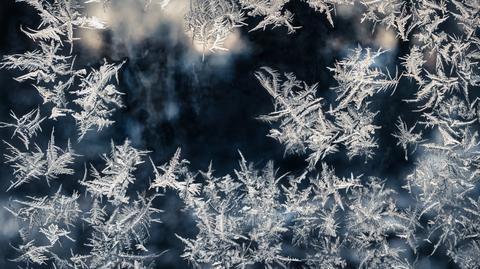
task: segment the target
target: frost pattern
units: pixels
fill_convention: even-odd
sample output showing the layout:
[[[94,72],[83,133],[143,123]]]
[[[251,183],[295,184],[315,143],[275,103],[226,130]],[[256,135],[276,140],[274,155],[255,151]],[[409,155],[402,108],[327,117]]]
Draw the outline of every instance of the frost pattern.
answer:
[[[235,29],[244,25],[243,20],[245,19],[243,13],[235,1],[229,0],[192,0],[190,6],[189,12],[185,16],[185,24],[186,32],[192,37],[193,41],[200,46],[204,55],[206,50],[214,52],[218,50],[227,50],[224,46],[225,41],[228,37]]]
[[[287,27],[288,33],[292,33],[300,27],[292,25],[293,15],[290,11],[286,10],[284,12],[284,5],[290,1],[286,0],[278,0],[274,1],[264,0],[239,0],[245,10],[247,10],[249,16],[259,16],[263,17],[261,22],[250,31],[253,31],[261,29],[265,30],[270,24],[273,28],[283,26]]]
[[[5,55],[0,63],[0,68],[19,70],[26,73],[15,78],[18,82],[33,81],[33,86],[43,99],[43,104],[51,104],[49,118],[55,119],[69,115],[73,116],[78,124],[80,139],[94,126],[99,130],[113,123],[109,118],[115,110],[106,105],[110,103],[121,106],[120,100],[118,96],[119,93],[112,84],[108,84],[112,76],[117,77],[117,73],[123,64],[113,65],[105,63],[98,71],[94,70],[87,75],[86,69],[76,69],[75,64],[75,57],[72,53],[74,40],[78,39],[74,35],[75,30],[79,28],[90,29],[105,29],[105,24],[96,17],[83,16],[80,11],[84,7],[78,0],[57,0],[53,1],[39,0],[20,0],[16,2],[24,2],[36,10],[41,19],[37,30],[29,29],[21,29],[23,33],[38,45],[38,49],[21,54]],[[72,94],[77,97],[72,101],[81,107],[82,111],[77,113],[71,105],[72,100],[69,100]],[[70,51],[65,48],[64,43],[70,43]],[[79,79],[81,83],[77,84]]]
[[[19,186],[29,182],[33,179],[45,178],[47,182],[52,179],[56,179],[61,175],[71,175],[74,173],[74,169],[69,168],[74,162],[77,155],[72,149],[69,141],[66,149],[64,150],[55,145],[54,131],[52,129],[51,137],[46,150],[42,150],[38,145],[34,144],[34,149],[23,151],[5,141],[5,143],[8,147],[8,152],[4,155],[6,162],[13,168],[13,172],[15,179],[11,184],[8,190],[19,187]]]
[[[421,142],[423,142],[422,137],[422,132],[416,133],[414,131],[416,124],[415,124],[411,127],[409,129],[407,125],[399,116],[396,127],[397,125],[398,132],[391,134],[398,139],[397,145],[401,146],[403,149],[405,153],[405,160],[409,161],[408,160],[408,149],[410,146],[413,147],[412,153],[416,151],[417,147],[417,145]]]
[[[149,237],[149,230],[151,225],[160,221],[157,215],[161,211],[153,207],[153,202],[157,195],[138,194],[136,198],[127,196],[126,191],[129,181],[133,181],[134,166],[142,163],[141,157],[146,153],[130,146],[130,142],[126,141],[122,146],[114,146],[110,159],[106,157],[107,167],[101,172],[107,176],[97,178],[93,181],[84,182],[89,193],[93,194],[87,199],[88,209],[83,212],[85,206],[80,207],[80,195],[77,191],[65,196],[60,188],[55,194],[41,197],[27,197],[27,200],[13,200],[11,206],[7,209],[26,227],[19,231],[24,243],[15,248],[20,254],[14,261],[23,262],[29,265],[49,265],[55,268],[153,268],[151,261],[161,255],[161,253],[151,253],[145,246]],[[89,238],[84,246],[88,249],[88,254],[79,254],[60,248],[64,244],[76,241],[76,230],[79,225],[87,226],[81,236]],[[108,199],[108,203],[101,201],[104,196]],[[101,185],[103,183],[111,183],[111,186]],[[123,160],[128,163],[122,164]]]
[[[99,197],[106,196],[113,203],[128,203],[128,197],[126,197],[126,192],[129,184],[133,183],[135,179],[133,173],[138,165],[143,163],[142,157],[148,152],[146,151],[140,151],[132,147],[129,140],[126,140],[123,145],[115,146],[112,141],[110,156],[104,155],[103,158],[106,163],[106,167],[100,172],[92,166],[91,169],[93,180],[85,181],[81,182],[94,197]]]
[[[297,266],[304,268],[418,268],[414,261],[407,258],[409,251],[415,254],[424,241],[431,246],[433,254],[442,249],[459,268],[478,268],[480,245],[480,201],[478,194],[480,163],[478,130],[479,100],[475,91],[480,84],[479,67],[479,46],[480,4],[478,0],[470,1],[451,0],[435,1],[304,0],[311,8],[324,14],[330,25],[334,27],[336,6],[357,4],[361,9],[363,22],[371,24],[373,31],[380,25],[395,32],[400,41],[413,41],[394,75],[375,61],[386,51],[359,48],[329,68],[337,84],[329,90],[336,96],[331,102],[319,96],[318,85],[299,81],[293,73],[280,74],[272,68],[264,67],[255,74],[261,85],[273,99],[274,111],[258,118],[274,126],[268,134],[285,146],[286,153],[307,154],[308,167],[298,175],[278,175],[271,161],[260,171],[240,156],[239,168],[230,175],[215,176],[212,165],[206,171],[192,172],[178,149],[168,163],[156,166],[151,159],[153,179],[146,191],[132,195],[130,186],[137,181],[136,175],[149,152],[134,148],[128,139],[120,146],[112,142],[110,155],[104,154],[105,167],[99,171],[91,164],[89,180],[86,175],[81,182],[87,194],[84,199],[77,190],[67,193],[60,188],[53,194],[12,200],[7,210],[15,216],[22,227],[19,232],[22,243],[14,247],[19,253],[13,261],[30,267],[41,266],[56,268],[153,268],[153,261],[161,255],[147,249],[150,225],[160,221],[159,210],[154,205],[155,199],[168,189],[176,192],[195,221],[199,232],[192,237],[176,235],[185,247],[182,257],[198,268],[225,268],[259,266],[267,268]],[[116,108],[122,107],[121,93],[111,82],[126,62],[106,63],[89,71],[76,67],[73,46],[78,28],[103,29],[107,26],[99,19],[82,14],[84,4],[103,3],[107,9],[109,0],[16,0],[36,10],[42,20],[36,29],[21,27],[21,31],[37,45],[35,50],[2,57],[0,68],[20,72],[14,79],[20,82],[31,82],[50,109],[49,120],[72,115],[76,122],[80,140],[92,129],[100,130],[114,123],[111,118]],[[405,102],[415,104],[420,117],[413,122],[405,122],[400,115],[393,135],[404,152],[406,161],[413,161],[412,171],[405,179],[404,189],[411,195],[412,207],[399,206],[397,190],[390,189],[384,180],[363,175],[337,176],[326,157],[345,150],[348,157],[374,158],[377,147],[375,117],[382,111],[373,111],[373,98],[383,93],[395,94],[397,84],[410,79],[415,95]],[[284,26],[290,35],[300,28],[287,6],[289,0],[212,0],[204,1],[192,0],[185,18],[186,32],[204,51],[225,50],[225,41],[237,28],[246,26],[247,17],[257,17],[260,21],[251,31]],[[46,119],[37,107],[21,117],[11,112],[14,123],[0,123],[0,127],[10,128],[22,144],[21,148],[6,140],[5,162],[14,170],[9,191],[38,179],[59,180],[77,176],[73,167],[78,156],[68,140],[65,150],[56,144],[53,129],[47,146],[37,145],[34,141]],[[65,247],[77,242],[75,227],[85,227],[87,253],[77,253]],[[302,248],[304,255],[289,251],[292,246]],[[158,2],[163,8],[170,2],[164,0]],[[150,1],[145,1],[144,8],[148,11]]]
[[[20,117],[18,117],[12,110],[10,115],[17,123],[0,123],[0,128],[12,127],[15,128],[12,137],[17,136],[22,141],[24,145],[27,150],[29,149],[30,139],[35,136],[36,136],[37,132],[41,132],[42,130],[40,124],[46,119],[41,117],[39,108],[37,108]]]
[[[79,97],[73,101],[81,107],[81,111],[73,113],[72,117],[76,120],[79,132],[79,141],[92,127],[96,127],[98,131],[114,123],[110,118],[114,110],[112,106],[122,107],[121,97],[122,93],[118,91],[114,85],[109,83],[112,77],[114,77],[118,80],[118,71],[125,62],[118,64],[109,64],[105,62],[98,70],[93,69],[86,77],[82,79],[79,90],[72,92]]]
[[[332,89],[337,93],[336,104],[331,104],[329,109],[324,108],[323,99],[316,96],[318,84],[310,86],[304,82],[298,81],[293,73],[285,73],[283,82],[275,70],[265,67],[255,75],[261,84],[274,99],[275,111],[267,115],[258,118],[269,123],[280,122],[279,128],[271,130],[269,135],[285,145],[287,153],[302,153],[309,152],[308,160],[311,168],[320,160],[339,150],[339,145],[344,145],[348,150],[347,157],[363,156],[367,159],[372,157],[377,144],[373,136],[379,126],[374,125],[374,119],[378,112],[371,112],[368,107],[370,97],[380,92],[395,88],[398,82],[398,78],[392,78],[388,72],[384,74],[379,68],[374,67],[375,59],[383,52],[371,53],[369,49],[364,52],[359,48],[348,58],[335,64],[331,70],[334,74],[334,78],[338,81],[338,85]]]

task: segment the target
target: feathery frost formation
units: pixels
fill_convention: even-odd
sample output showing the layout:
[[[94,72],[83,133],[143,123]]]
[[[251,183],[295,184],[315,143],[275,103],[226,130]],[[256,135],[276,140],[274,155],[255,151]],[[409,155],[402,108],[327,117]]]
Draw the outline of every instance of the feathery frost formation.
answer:
[[[81,201],[78,191],[68,195],[63,194],[61,189],[52,195],[40,197],[27,197],[27,200],[13,200],[8,210],[17,217],[18,221],[25,224],[25,228],[19,231],[24,243],[16,248],[20,254],[14,261],[24,262],[28,265],[52,265],[57,268],[153,268],[152,260],[158,257],[162,253],[151,253],[145,246],[149,237],[149,229],[152,224],[160,221],[158,214],[161,210],[154,208],[152,204],[157,195],[142,193],[132,197],[126,195],[129,184],[135,180],[134,173],[138,165],[143,163],[143,158],[146,152],[133,148],[128,140],[122,145],[116,145],[112,143],[112,151],[110,156],[104,155],[106,166],[100,173],[92,166],[91,170],[93,180],[80,182],[85,186],[88,196],[86,201]],[[88,238],[84,246],[89,252],[85,254],[75,253],[69,247],[78,240],[84,241]],[[75,237],[77,226],[85,227],[80,239]]]
[[[374,28],[381,27],[394,31],[398,40],[409,46],[393,74],[377,60],[389,51],[359,47],[328,69],[336,83],[329,90],[335,98],[331,100],[323,96],[322,85],[298,80],[294,74],[263,66],[255,72],[256,78],[273,100],[273,111],[257,118],[273,126],[268,135],[285,146],[285,153],[305,156],[305,170],[297,174],[279,175],[270,161],[263,169],[254,168],[240,153],[239,168],[229,175],[216,176],[211,164],[206,171],[193,172],[178,148],[168,163],[158,166],[150,159],[151,168],[147,163],[149,151],[136,149],[127,138],[122,145],[111,142],[111,153],[103,155],[102,169],[92,164],[79,183],[79,191],[58,190],[51,194],[12,199],[7,209],[19,221],[21,243],[14,246],[19,255],[12,260],[28,268],[46,267],[64,269],[155,268],[154,259],[161,259],[161,253],[148,251],[150,232],[160,220],[162,211],[154,206],[157,198],[168,192],[174,193],[183,201],[184,209],[196,222],[197,232],[194,236],[176,234],[184,245],[183,258],[196,268],[271,268],[300,266],[304,268],[422,268],[416,261],[423,249],[430,248],[431,254],[444,253],[460,268],[480,268],[480,200],[478,191],[480,178],[479,101],[476,91],[480,85],[480,28],[480,0],[304,0],[305,4],[324,15],[331,28],[335,25],[336,7],[351,6],[361,11],[361,20]],[[97,18],[84,15],[84,6],[102,3],[106,9],[111,0],[16,0],[36,10],[42,20],[36,29],[21,27],[21,31],[36,44],[36,50],[3,56],[0,68],[12,70],[17,82],[30,82],[43,99],[43,105],[20,116],[11,111],[12,122],[0,122],[0,128],[12,129],[12,141],[5,141],[5,163],[11,166],[13,175],[8,191],[20,189],[43,178],[47,183],[82,178],[74,168],[79,157],[69,139],[65,148],[56,144],[53,128],[46,147],[35,142],[43,123],[62,117],[73,117],[78,133],[77,143],[91,130],[99,131],[113,124],[112,117],[116,109],[123,107],[123,93],[113,83],[126,61],[114,61],[82,68],[75,65],[74,45],[78,29],[104,30],[108,26]],[[185,32],[203,52],[225,50],[225,43],[229,36],[241,26],[253,31],[284,27],[289,35],[308,25],[295,25],[295,14],[288,10],[289,0],[192,0],[184,17]],[[361,158],[368,162],[375,158],[379,146],[375,132],[382,127],[378,119],[382,114],[374,103],[382,93],[393,95],[401,82],[414,89],[412,96],[402,101],[415,106],[416,121],[399,114],[393,136],[413,168],[402,180],[404,190],[393,190],[385,180],[367,175],[337,171],[328,163],[334,154],[344,154],[350,159]],[[138,178],[139,171],[149,171],[153,177],[149,185],[136,194]],[[170,1],[144,1],[145,13],[153,3],[166,7]],[[409,192],[410,207],[400,203],[401,191]],[[248,17],[255,17],[255,26],[247,25]]]
[[[228,37],[235,29],[244,25],[243,21],[245,20],[243,13],[241,10],[239,5],[233,0],[224,0],[220,1],[216,0],[192,0],[190,3],[190,8],[188,12],[185,16],[185,30],[191,37],[193,41],[201,47],[204,54],[206,50],[214,52],[218,50],[227,50],[224,46],[225,41]]]
[[[368,98],[377,93],[389,89],[394,89],[397,83],[397,79],[381,72],[378,68],[374,67],[374,59],[382,52],[372,53],[368,48],[365,53],[361,49],[357,49],[352,56],[335,64],[331,70],[334,74],[334,78],[338,81],[338,86],[333,88],[337,95],[335,108],[331,104],[327,110],[322,104],[322,98],[316,96],[318,84],[309,86],[304,82],[298,81],[292,73],[285,73],[285,80],[281,82],[280,77],[276,71],[267,67],[256,73],[257,78],[261,84],[274,99],[275,111],[265,116],[261,116],[260,119],[267,122],[275,122],[280,121],[280,128],[271,130],[269,135],[286,145],[286,152],[302,153],[308,150],[310,154],[308,160],[312,169],[319,160],[339,150],[339,145],[346,147],[348,151],[348,157],[363,156],[367,159],[373,157],[373,150],[378,147],[374,137],[375,130],[381,127],[372,124],[377,113],[370,111]]]
[[[83,138],[87,131],[95,127],[99,130],[114,123],[109,118],[114,110],[111,105],[121,106],[121,102],[114,85],[109,84],[110,79],[117,74],[123,63],[117,65],[105,63],[98,71],[94,69],[89,73],[84,69],[76,69],[75,64],[76,56],[72,54],[75,37],[75,30],[79,28],[94,29],[105,29],[105,24],[96,17],[90,17],[82,15],[83,4],[78,0],[58,0],[54,1],[38,0],[18,0],[17,2],[25,3],[36,10],[41,20],[37,30],[22,30],[27,36],[38,45],[38,49],[20,54],[6,55],[0,62],[0,67],[17,70],[25,73],[15,78],[18,82],[32,81],[34,87],[43,99],[43,104],[49,104],[50,118],[55,119],[69,115],[74,117],[79,129],[79,139]],[[71,103],[78,105],[76,109]],[[69,44],[68,48],[65,43]]]

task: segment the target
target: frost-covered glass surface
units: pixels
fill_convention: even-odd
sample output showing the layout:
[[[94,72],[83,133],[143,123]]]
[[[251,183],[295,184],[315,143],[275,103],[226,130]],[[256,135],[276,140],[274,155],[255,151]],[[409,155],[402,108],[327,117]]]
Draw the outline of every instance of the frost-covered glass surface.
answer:
[[[480,115],[480,0],[19,0],[5,0],[0,2],[0,149],[0,268],[116,269],[125,268],[386,268],[480,268],[480,139],[478,134]]]

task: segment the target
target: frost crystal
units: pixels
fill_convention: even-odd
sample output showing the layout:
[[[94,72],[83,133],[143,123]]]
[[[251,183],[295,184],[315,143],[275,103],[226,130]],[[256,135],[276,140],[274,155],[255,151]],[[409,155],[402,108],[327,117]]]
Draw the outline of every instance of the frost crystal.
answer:
[[[158,189],[161,188],[164,190],[168,188],[178,191],[184,199],[187,199],[187,196],[193,195],[197,195],[200,191],[200,185],[193,182],[193,176],[190,172],[188,167],[189,161],[180,158],[181,150],[178,148],[174,155],[168,163],[161,166],[157,167],[153,164],[153,161],[151,161],[154,168],[155,179],[149,187],[155,189],[158,193]],[[158,168],[159,169],[163,172],[159,172]],[[181,182],[180,179],[185,179]]]
[[[81,183],[86,186],[88,191],[95,197],[107,196],[108,200],[115,204],[122,203],[128,203],[129,201],[126,195],[128,186],[136,180],[133,174],[136,170],[138,165],[143,163],[142,157],[149,153],[146,151],[141,151],[136,149],[131,146],[131,142],[127,139],[123,145],[115,145],[112,140],[111,145],[111,152],[108,156],[104,153],[103,158],[106,163],[106,167],[100,172],[92,166],[91,169],[91,174],[94,179],[87,181],[85,180]]]
[[[368,97],[370,97],[377,93],[390,89],[394,89],[398,83],[397,79],[391,77],[390,72],[385,74],[377,67],[375,67],[375,59],[385,52],[380,50],[374,53],[372,53],[368,48],[364,53],[361,48],[357,48],[353,54],[344,60],[337,62],[333,68],[329,68],[333,73],[334,78],[338,82],[338,86],[333,88],[337,94],[336,100],[339,102],[335,110],[343,109],[350,105],[354,105],[357,110],[363,106]]]
[[[7,142],[9,152],[4,155],[6,161],[13,169],[16,180],[12,182],[8,190],[19,187],[19,186],[29,182],[33,179],[39,179],[40,177],[44,177],[48,183],[50,179],[56,179],[61,175],[70,175],[74,174],[74,170],[68,167],[73,164],[76,156],[78,156],[71,148],[69,140],[66,150],[63,150],[55,144],[54,132],[52,129],[51,137],[45,152],[37,145],[35,145],[35,149],[30,151],[22,151]]]
[[[273,1],[267,0],[239,0],[244,9],[248,10],[248,16],[259,16],[263,17],[262,21],[258,25],[254,27],[251,31],[253,31],[261,29],[265,30],[267,26],[272,25],[273,28],[281,26],[287,27],[288,33],[293,33],[300,27],[292,26],[293,14],[287,10],[283,11],[284,5],[290,0],[277,0]]]
[[[408,160],[408,148],[409,146],[413,146],[414,148],[412,152],[416,152],[415,151],[417,147],[418,143],[422,142],[422,132],[416,133],[413,132],[416,126],[416,124],[415,124],[410,128],[408,128],[406,123],[399,117],[397,123],[396,127],[397,125],[398,132],[392,135],[398,139],[397,145],[401,146],[403,149],[405,153],[405,160]]]
[[[367,159],[373,157],[373,152],[377,145],[373,135],[380,127],[372,124],[377,113],[368,110],[368,98],[379,92],[396,87],[398,80],[374,67],[374,59],[380,55],[382,51],[372,54],[369,49],[363,54],[361,49],[357,49],[352,56],[343,61],[338,62],[332,70],[339,85],[333,88],[337,93],[338,104],[327,111],[322,107],[322,98],[316,96],[318,84],[309,85],[296,79],[295,75],[288,73],[284,74],[285,80],[281,80],[279,74],[271,68],[263,67],[262,71],[256,72],[256,76],[260,83],[274,99],[275,111],[267,115],[258,118],[269,123],[280,122],[279,129],[271,129],[269,136],[286,145],[286,153],[302,153],[309,152],[308,160],[312,169],[319,160],[338,151],[339,145],[343,144],[348,150],[347,157],[363,156]]]
[[[15,128],[12,136],[18,135],[19,139],[23,142],[24,145],[27,150],[29,149],[30,139],[35,136],[37,132],[42,131],[40,124],[44,121],[45,118],[42,118],[40,114],[40,110],[37,108],[20,117],[16,116],[12,110],[10,115],[17,123],[6,123],[0,122],[0,128],[12,127]]]
[[[225,41],[228,37],[235,29],[244,25],[243,21],[244,17],[242,12],[234,1],[230,0],[192,0],[191,3],[189,12],[185,15],[185,22],[186,32],[192,37],[193,41],[201,47],[204,54],[206,50],[212,51],[213,52],[217,50],[227,50],[224,46]]]
[[[74,91],[74,94],[79,97],[73,101],[82,108],[80,112],[76,112],[72,115],[76,120],[79,132],[79,140],[81,140],[86,133],[94,127],[95,127],[99,130],[114,123],[110,118],[114,111],[113,106],[122,107],[121,97],[122,93],[116,90],[116,88],[113,84],[109,84],[111,79],[114,77],[118,80],[118,72],[119,70],[125,62],[118,64],[108,64],[106,61],[98,70],[94,69],[83,79],[79,90]]]

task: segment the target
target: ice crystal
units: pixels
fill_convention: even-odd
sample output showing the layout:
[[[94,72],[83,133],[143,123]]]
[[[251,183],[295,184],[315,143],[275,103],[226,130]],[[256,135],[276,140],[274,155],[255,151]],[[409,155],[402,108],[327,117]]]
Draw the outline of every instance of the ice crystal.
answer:
[[[92,166],[91,169],[92,180],[85,180],[81,183],[86,186],[88,191],[95,197],[100,197],[105,196],[113,203],[128,203],[128,198],[126,195],[128,185],[134,182],[135,180],[133,173],[138,165],[143,163],[142,157],[146,155],[147,151],[140,151],[131,146],[130,140],[126,140],[122,145],[115,145],[112,140],[111,145],[111,153],[108,155],[104,154],[103,158],[106,164],[105,168],[103,170],[99,171]]]

